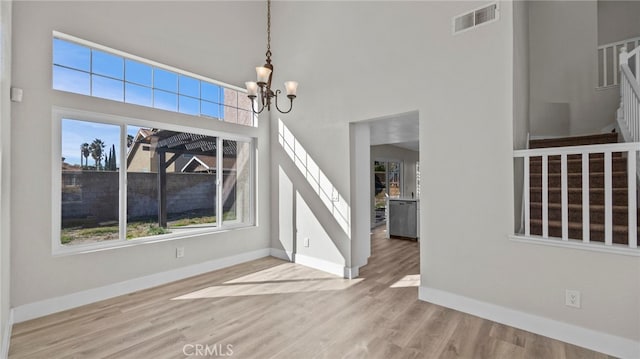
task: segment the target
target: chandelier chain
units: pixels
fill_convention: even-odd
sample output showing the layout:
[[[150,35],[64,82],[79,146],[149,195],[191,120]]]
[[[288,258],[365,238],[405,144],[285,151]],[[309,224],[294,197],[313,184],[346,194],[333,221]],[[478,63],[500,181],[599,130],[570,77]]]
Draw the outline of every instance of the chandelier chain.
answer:
[[[266,54],[269,59],[271,55],[270,45],[271,39],[271,34],[270,30],[271,24],[271,15],[270,11],[271,5],[271,0],[267,0],[267,27],[267,52]]]

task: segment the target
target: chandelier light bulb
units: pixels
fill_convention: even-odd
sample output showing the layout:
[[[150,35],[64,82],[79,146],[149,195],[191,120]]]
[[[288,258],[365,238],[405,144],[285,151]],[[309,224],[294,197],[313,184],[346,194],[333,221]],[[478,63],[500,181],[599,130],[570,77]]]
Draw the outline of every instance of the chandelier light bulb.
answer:
[[[245,84],[247,91],[247,95],[250,97],[257,97],[258,88],[258,84],[255,82],[249,81],[251,82],[246,82]]]
[[[288,81],[284,83],[284,84],[286,91],[287,96],[290,97],[295,97],[297,92],[298,82],[292,81]]]
[[[261,67],[256,67],[257,79],[257,83],[260,84],[264,84],[268,83],[268,80],[272,70],[268,68],[260,66]]]

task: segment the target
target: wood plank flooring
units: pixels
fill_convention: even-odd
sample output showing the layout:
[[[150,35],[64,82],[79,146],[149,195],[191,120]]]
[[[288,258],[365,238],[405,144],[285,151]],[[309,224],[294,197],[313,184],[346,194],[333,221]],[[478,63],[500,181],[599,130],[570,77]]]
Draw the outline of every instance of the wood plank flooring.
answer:
[[[527,358],[608,358],[605,355],[418,300],[419,250],[417,242],[397,239],[384,240],[384,227],[379,227],[372,237],[372,256],[368,265],[362,268],[360,279],[346,280],[309,268],[269,257],[154,288],[111,299],[14,325],[9,358],[183,358],[187,357],[282,358]]]

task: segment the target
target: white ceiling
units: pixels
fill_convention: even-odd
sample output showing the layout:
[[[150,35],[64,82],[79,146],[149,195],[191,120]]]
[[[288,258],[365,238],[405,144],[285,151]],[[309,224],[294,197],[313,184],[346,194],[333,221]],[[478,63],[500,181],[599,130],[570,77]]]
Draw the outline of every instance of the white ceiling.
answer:
[[[419,121],[417,112],[411,112],[403,114],[377,119],[370,122],[371,145],[391,144],[400,147],[416,151],[419,151]]]

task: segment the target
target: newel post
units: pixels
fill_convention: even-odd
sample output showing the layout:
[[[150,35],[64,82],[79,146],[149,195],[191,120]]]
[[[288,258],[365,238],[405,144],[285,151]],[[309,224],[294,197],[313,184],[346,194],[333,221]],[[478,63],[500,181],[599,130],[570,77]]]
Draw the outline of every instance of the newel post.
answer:
[[[619,65],[622,65],[627,63],[628,59],[628,55],[627,51],[626,44],[620,48],[619,63]]]

